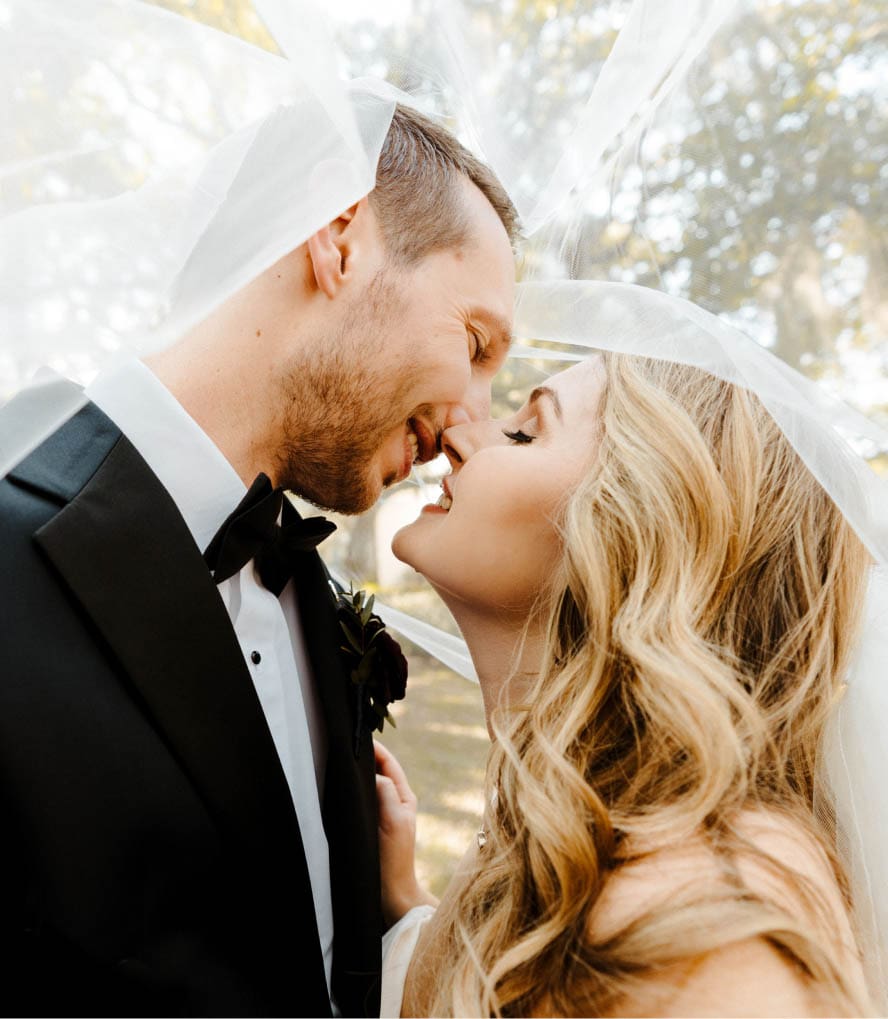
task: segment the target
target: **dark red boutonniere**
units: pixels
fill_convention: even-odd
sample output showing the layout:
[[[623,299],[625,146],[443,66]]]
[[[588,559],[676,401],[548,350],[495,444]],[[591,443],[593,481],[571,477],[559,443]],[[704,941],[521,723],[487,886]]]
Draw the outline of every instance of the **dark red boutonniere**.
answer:
[[[339,623],[346,642],[340,647],[350,669],[350,676],[357,693],[357,707],[354,752],[358,756],[364,730],[382,732],[387,720],[393,727],[396,723],[388,710],[389,703],[405,698],[408,665],[398,643],[386,632],[383,621],[373,613],[374,596],[350,588],[347,592],[340,589],[337,594]]]

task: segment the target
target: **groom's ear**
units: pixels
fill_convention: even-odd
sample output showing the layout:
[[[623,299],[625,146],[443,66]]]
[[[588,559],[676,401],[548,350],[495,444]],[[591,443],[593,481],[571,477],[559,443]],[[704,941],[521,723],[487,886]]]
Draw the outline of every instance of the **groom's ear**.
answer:
[[[329,299],[335,297],[354,270],[355,261],[369,251],[375,233],[368,198],[364,197],[310,237],[307,242],[308,252],[317,286]]]

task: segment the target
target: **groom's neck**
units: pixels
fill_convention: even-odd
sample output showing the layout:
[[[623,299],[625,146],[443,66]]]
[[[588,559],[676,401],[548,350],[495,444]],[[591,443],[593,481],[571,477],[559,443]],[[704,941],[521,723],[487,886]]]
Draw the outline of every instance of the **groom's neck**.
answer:
[[[293,358],[303,344],[300,279],[288,279],[283,287],[277,269],[285,264],[279,264],[235,294],[169,348],[145,359],[148,366],[216,445],[248,487],[261,470],[275,481],[287,410],[283,380],[289,358]]]
[[[269,430],[267,415],[271,400],[269,378],[263,395],[257,392],[249,370],[225,358],[218,344],[208,342],[200,332],[194,332],[167,350],[145,359],[147,365],[227,459],[245,485],[249,486],[260,471],[273,474],[265,437]],[[259,369],[254,366],[252,374],[257,376]]]

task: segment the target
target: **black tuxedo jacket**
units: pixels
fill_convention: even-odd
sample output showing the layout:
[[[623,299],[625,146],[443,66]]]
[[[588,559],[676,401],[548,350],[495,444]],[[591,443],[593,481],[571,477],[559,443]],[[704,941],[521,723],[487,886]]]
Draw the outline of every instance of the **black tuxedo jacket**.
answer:
[[[168,494],[126,438],[90,403],[0,482],[0,913],[0,985],[5,1015],[257,1015],[322,1016],[330,1014],[307,868],[289,790],[225,607],[186,525]],[[295,573],[308,648],[326,717],[329,750],[323,812],[330,853],[335,931],[332,992],[344,1016],[378,1015],[381,928],[373,755],[369,735],[354,756],[355,707],[338,653],[339,630],[323,564],[311,551]],[[0,429],[16,422],[25,393],[0,411]]]

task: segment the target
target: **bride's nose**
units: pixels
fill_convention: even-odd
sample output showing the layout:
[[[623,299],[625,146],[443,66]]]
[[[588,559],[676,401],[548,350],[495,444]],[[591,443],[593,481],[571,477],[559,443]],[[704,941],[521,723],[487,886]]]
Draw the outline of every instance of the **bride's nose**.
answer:
[[[479,450],[500,441],[505,441],[500,424],[492,419],[481,421],[471,421],[451,426],[442,433],[441,446],[450,463],[452,471],[456,471]]]

